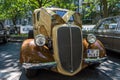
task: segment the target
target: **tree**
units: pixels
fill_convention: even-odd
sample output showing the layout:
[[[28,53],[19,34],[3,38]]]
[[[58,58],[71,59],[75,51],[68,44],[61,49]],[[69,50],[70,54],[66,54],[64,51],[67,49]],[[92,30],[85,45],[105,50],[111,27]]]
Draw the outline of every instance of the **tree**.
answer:
[[[84,0],[84,2],[82,6],[83,10],[83,18],[86,19],[86,18],[93,19],[93,23],[97,23],[95,22],[99,20],[99,19],[111,16],[115,16],[120,14],[120,0]],[[97,9],[98,7],[98,11]]]
[[[74,10],[76,7],[74,3],[74,0],[29,0],[30,6],[34,9],[44,7],[57,7],[70,9]]]
[[[0,14],[0,18],[1,20],[10,19],[12,20],[14,25],[16,25],[17,18],[18,19],[26,16],[28,11],[32,11],[32,13],[34,9],[42,7],[58,7],[71,9],[75,9],[75,6],[73,4],[73,0],[67,0],[69,1],[61,0],[3,0],[2,4],[1,2],[0,5],[0,11],[1,9]]]
[[[90,8],[89,8],[89,14],[92,13],[95,10],[96,6],[94,6],[94,5],[97,5],[100,6],[100,13],[102,15],[102,17],[106,18],[105,17],[107,17],[111,15],[111,13],[114,13],[114,10],[117,13],[117,11],[119,11],[120,7],[116,5],[120,4],[120,1],[119,0],[84,0],[84,1],[89,3],[89,2],[92,2],[93,5],[92,6],[90,6]],[[116,11],[116,10],[118,10]],[[93,6],[94,6],[94,7]],[[96,11],[95,12],[96,12]],[[88,14],[87,15],[88,15]]]
[[[104,18],[107,17],[108,17],[108,10],[107,6],[108,8],[107,1],[108,0],[100,0],[102,5],[103,9],[100,10],[104,10],[102,12]]]
[[[109,16],[112,16],[119,15],[120,11],[120,0],[107,0],[108,2],[108,12]]]
[[[107,17],[108,15],[107,1],[108,0],[84,0],[83,6],[84,5],[86,5],[82,8],[86,11],[87,11],[86,17],[87,16],[92,15],[90,14],[94,12],[97,13],[98,12],[96,9],[99,5],[100,7],[100,11],[99,11],[103,16],[103,17]]]
[[[120,5],[120,0],[100,0],[101,4],[101,11],[103,15],[103,17],[114,16],[118,14],[112,14],[115,13],[119,13],[119,11],[120,7],[117,5]]]
[[[11,19],[12,20],[14,25],[16,25],[16,21],[17,19],[25,16],[27,11],[28,11],[29,5],[28,6],[28,1],[26,0],[14,0],[16,1],[12,0],[4,0],[4,4],[3,2],[0,6],[1,12],[0,10],[0,15],[2,20],[5,19]]]
[[[54,0],[54,1],[53,5],[61,8],[66,8],[67,9],[74,10],[78,7],[75,5],[73,0]]]

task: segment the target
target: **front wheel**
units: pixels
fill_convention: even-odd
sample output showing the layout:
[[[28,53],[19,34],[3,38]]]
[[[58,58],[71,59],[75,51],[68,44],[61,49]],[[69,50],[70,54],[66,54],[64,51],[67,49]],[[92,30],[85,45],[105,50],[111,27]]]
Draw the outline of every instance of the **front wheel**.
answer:
[[[92,69],[96,69],[94,68],[99,67],[100,63],[97,63],[90,65],[91,70]]]
[[[32,78],[36,76],[37,76],[38,70],[34,69],[26,69],[25,71],[26,75],[28,78]]]

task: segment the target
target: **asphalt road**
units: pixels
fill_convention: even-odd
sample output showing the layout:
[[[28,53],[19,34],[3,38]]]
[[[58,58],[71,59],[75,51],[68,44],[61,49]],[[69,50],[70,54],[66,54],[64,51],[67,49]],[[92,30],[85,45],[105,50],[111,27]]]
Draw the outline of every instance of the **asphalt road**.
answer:
[[[101,64],[98,68],[94,69],[89,68],[91,67],[86,68],[74,76],[70,77],[59,74],[51,71],[43,70],[39,70],[39,71],[38,75],[34,78],[30,78],[28,79],[25,75],[25,73],[23,69],[22,69],[20,64],[19,63],[19,55],[21,43],[9,43],[5,44],[0,44],[0,80],[120,80],[120,54],[113,52],[108,52],[110,51],[106,52],[109,54],[108,57],[108,61],[105,62]]]

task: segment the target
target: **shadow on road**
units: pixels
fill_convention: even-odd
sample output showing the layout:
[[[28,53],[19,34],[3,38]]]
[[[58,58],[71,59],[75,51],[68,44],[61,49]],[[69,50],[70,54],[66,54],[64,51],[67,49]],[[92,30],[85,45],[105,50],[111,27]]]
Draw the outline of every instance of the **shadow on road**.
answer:
[[[29,79],[25,76],[25,72],[23,71],[21,76],[20,79],[21,80],[113,80],[111,79],[107,76],[102,73],[96,69],[93,69],[87,68],[83,70],[74,76],[68,76],[62,75],[58,73],[46,70],[42,69],[43,70],[39,70],[39,74],[35,77],[33,78],[29,78]]]
[[[20,71],[19,58],[19,53],[21,44],[19,43],[8,43],[6,44],[1,44],[0,47],[0,80],[2,79],[2,80],[6,79],[4,80],[13,80],[20,75]]]

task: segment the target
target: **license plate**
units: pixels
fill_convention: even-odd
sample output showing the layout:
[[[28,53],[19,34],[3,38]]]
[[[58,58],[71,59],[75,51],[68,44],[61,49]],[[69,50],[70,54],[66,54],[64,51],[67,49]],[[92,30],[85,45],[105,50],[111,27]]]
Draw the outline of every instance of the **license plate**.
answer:
[[[99,57],[99,50],[97,49],[88,49],[87,52],[87,57]]]

